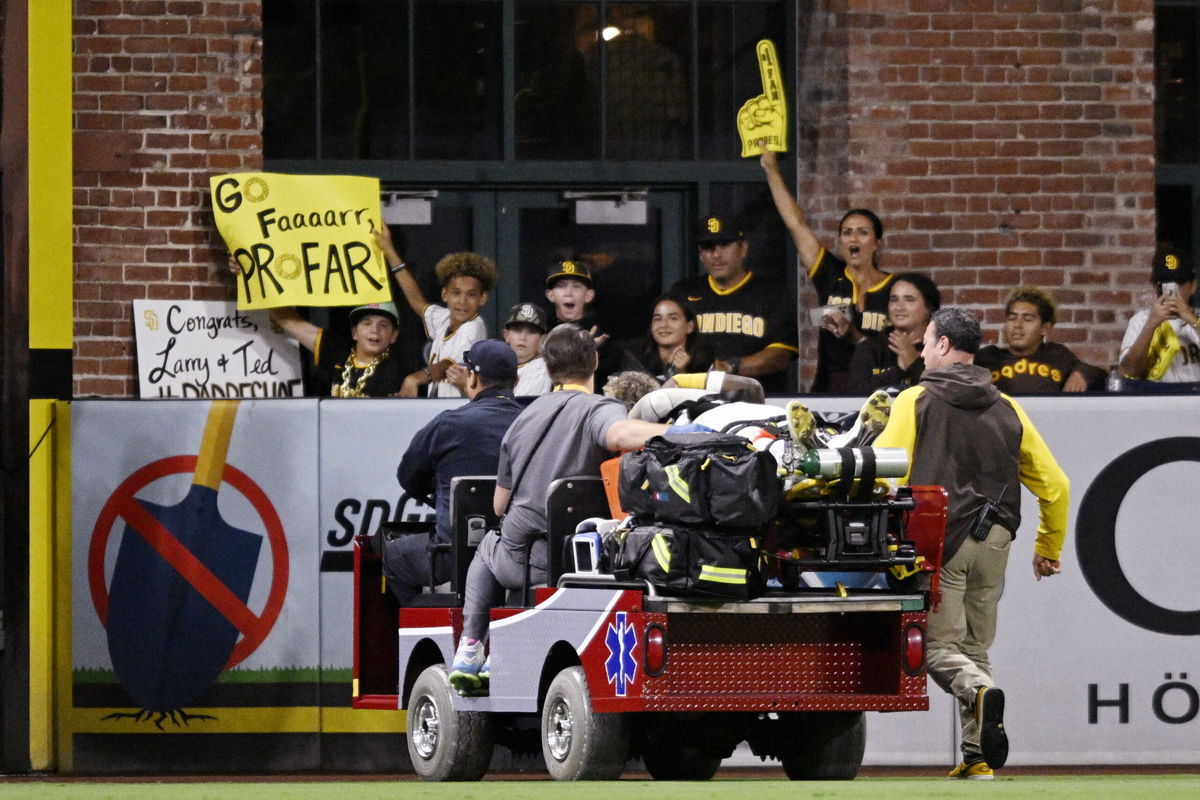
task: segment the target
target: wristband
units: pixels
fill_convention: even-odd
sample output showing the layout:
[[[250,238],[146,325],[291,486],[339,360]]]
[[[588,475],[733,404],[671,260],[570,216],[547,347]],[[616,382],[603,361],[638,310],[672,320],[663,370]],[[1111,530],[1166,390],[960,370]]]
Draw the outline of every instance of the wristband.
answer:
[[[433,378],[432,377],[432,373],[429,367],[423,367],[423,371],[429,380],[432,382]]]
[[[407,265],[402,260],[400,263],[394,266],[390,267],[390,273],[394,274],[405,269]]]

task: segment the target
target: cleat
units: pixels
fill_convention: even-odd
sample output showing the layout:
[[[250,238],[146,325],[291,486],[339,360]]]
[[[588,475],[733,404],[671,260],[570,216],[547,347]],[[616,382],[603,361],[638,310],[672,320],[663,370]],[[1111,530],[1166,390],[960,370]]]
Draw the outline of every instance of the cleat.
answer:
[[[1003,691],[995,687],[981,687],[977,694],[975,713],[980,732],[980,749],[984,760],[995,769],[1003,767],[1008,757],[1009,745],[1003,717],[1005,701]]]
[[[980,780],[991,780],[995,777],[992,768],[985,762],[981,761],[970,764],[961,763],[948,773],[948,778],[955,779]]]
[[[468,696],[477,692],[481,687],[480,671],[485,661],[484,649],[482,641],[468,639],[464,636],[461,640],[454,657],[453,663],[448,677],[451,685],[460,696]]]
[[[799,400],[788,401],[786,408],[787,423],[793,445],[798,449],[815,449],[820,446],[816,436],[816,421],[811,411]]]
[[[880,389],[872,393],[863,404],[852,426],[846,431],[831,438],[827,446],[836,448],[847,447],[864,447],[870,445],[886,427],[890,414],[892,398],[885,390]]]
[[[889,419],[892,402],[892,397],[885,390],[878,390],[870,395],[862,407],[858,418],[863,428],[857,444],[864,447],[874,441],[885,428]]]

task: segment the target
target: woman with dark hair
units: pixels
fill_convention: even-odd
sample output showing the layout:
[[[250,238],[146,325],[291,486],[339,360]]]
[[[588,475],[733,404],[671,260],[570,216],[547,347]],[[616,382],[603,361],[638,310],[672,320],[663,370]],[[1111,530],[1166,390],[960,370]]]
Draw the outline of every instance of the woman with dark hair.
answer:
[[[812,390],[842,392],[850,389],[848,369],[856,344],[866,337],[877,336],[887,325],[887,308],[893,276],[880,270],[877,263],[877,251],[883,236],[883,224],[871,210],[858,208],[849,210],[839,222],[838,247],[841,257],[827,251],[817,239],[779,171],[775,152],[764,150],[760,159],[777,211],[792,237],[808,276],[817,290],[820,304],[825,308],[819,319],[820,329],[817,376]]]
[[[890,327],[878,336],[866,337],[857,345],[848,368],[851,390],[857,393],[866,393],[879,388],[908,386],[918,383],[925,364],[921,357],[922,339],[933,312],[940,308],[940,292],[932,280],[922,274],[909,272],[896,275],[891,282],[888,306]]]
[[[713,362],[714,354],[698,330],[694,311],[679,298],[665,293],[655,300],[648,337],[638,357],[645,370],[660,381],[664,381],[681,372],[705,372]]]

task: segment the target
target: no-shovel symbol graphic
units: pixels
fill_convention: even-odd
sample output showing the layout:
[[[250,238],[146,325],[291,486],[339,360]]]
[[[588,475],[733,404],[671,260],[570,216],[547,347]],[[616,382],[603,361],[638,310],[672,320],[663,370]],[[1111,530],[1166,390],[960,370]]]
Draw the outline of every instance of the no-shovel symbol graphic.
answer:
[[[158,727],[168,717],[177,722],[193,718],[182,710],[212,685],[223,670],[240,662],[262,642],[278,617],[286,592],[288,577],[287,547],[281,522],[266,495],[248,476],[225,462],[238,405],[237,401],[213,401],[198,455],[163,458],[137,470],[118,487],[103,508],[95,526],[89,551],[89,585],[97,614],[107,629],[108,647],[116,677],[142,710],[132,716],[139,720],[153,716]],[[272,557],[271,586],[263,612],[257,616],[248,606],[263,536],[231,526],[220,515],[216,499],[222,482],[231,485],[252,504],[267,531]],[[193,471],[193,483],[181,503],[163,507],[134,497],[136,492],[160,477]],[[105,588],[104,561],[107,542],[118,516],[126,521],[109,587]]]

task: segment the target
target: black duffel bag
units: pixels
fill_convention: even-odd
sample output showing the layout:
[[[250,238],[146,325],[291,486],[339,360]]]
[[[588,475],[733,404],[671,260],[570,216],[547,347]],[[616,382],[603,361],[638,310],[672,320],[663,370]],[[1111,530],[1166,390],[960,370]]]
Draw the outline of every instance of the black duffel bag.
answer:
[[[607,542],[613,573],[619,577],[645,579],[663,595],[709,597],[745,600],[763,595],[766,587],[757,540],[746,533],[661,526],[637,526],[616,532]]]
[[[660,435],[649,440],[643,449],[622,455],[619,485],[619,496],[622,509],[642,520],[653,520],[669,524],[754,528],[768,523],[776,517],[781,491],[775,459],[767,453],[756,451],[743,437],[716,432]]]

